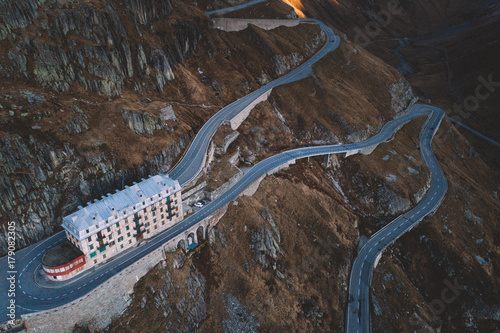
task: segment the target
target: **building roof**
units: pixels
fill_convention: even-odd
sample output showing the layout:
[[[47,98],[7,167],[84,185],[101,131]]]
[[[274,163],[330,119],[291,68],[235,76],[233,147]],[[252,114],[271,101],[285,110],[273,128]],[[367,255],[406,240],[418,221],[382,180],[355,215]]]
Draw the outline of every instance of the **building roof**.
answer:
[[[68,241],[63,242],[51,248],[42,256],[42,265],[49,267],[57,267],[62,266],[69,263],[79,257],[84,255],[81,251]]]
[[[80,237],[80,232],[92,229],[91,235],[105,228],[116,220],[120,220],[140,210],[143,206],[148,206],[161,198],[156,196],[164,191],[167,197],[182,189],[181,188],[178,181],[170,178],[166,175],[157,175],[149,178],[124,189],[113,194],[109,194],[101,199],[94,202],[63,218],[63,227],[79,240],[85,237]],[[107,220],[110,218],[118,215],[118,219],[111,218],[114,221]],[[96,225],[98,228],[91,228]],[[102,224],[103,220],[106,223]]]

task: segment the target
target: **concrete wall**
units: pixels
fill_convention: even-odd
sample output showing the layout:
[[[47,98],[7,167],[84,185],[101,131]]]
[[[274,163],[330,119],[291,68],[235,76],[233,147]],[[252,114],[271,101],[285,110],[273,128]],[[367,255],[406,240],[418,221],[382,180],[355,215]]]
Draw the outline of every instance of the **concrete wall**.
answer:
[[[222,146],[217,146],[215,149],[215,154],[220,155],[222,155],[226,153],[228,148],[232,142],[233,142],[238,138],[240,133],[237,131],[235,131],[228,135],[224,138],[224,142]]]
[[[299,19],[245,19],[223,18],[214,18],[213,23],[215,28],[226,31],[239,31],[243,30],[247,28],[249,24],[253,25],[266,30],[271,30],[281,26],[292,27],[296,26],[300,23]]]
[[[349,157],[347,156],[355,155],[361,152],[359,151],[361,150],[353,150],[355,151],[350,151],[346,152],[344,157]]]
[[[275,168],[262,175],[243,190],[240,194],[240,196],[253,196],[258,189],[262,181],[266,176],[271,175],[281,170],[290,166],[291,165],[296,163],[296,160],[292,160],[288,162],[278,166]]]
[[[236,153],[231,156],[228,161],[233,165],[236,167],[237,167],[240,157],[240,150],[238,146]]]
[[[208,182],[204,181],[198,185],[190,190],[182,194],[182,197],[183,203],[186,203],[186,199],[195,193],[203,189],[207,184],[207,183]]]
[[[243,175],[243,171],[240,171],[234,175],[225,183],[213,191],[211,192],[206,192],[206,194],[207,198],[211,201],[213,201],[233,186],[237,181],[241,179]]]
[[[187,236],[193,233],[196,240],[196,231],[202,225],[204,237],[208,234],[207,229],[212,229],[227,211],[227,204],[214,213],[171,241],[134,263],[118,274],[114,276],[86,295],[64,306],[54,309],[21,316],[24,321],[27,332],[33,332],[62,333],[71,332],[75,324],[88,324],[95,329],[104,329],[111,323],[112,319],[119,316],[129,305],[135,284],[153,267],[165,258],[163,253],[177,250],[177,243],[183,238],[187,243]]]
[[[364,155],[368,155],[372,153],[377,147],[379,145],[372,145],[374,146],[370,146],[366,148],[360,150],[360,153]]]
[[[240,196],[253,196],[258,189],[262,181],[266,176],[266,174],[264,174],[262,175],[243,190],[240,194]]]
[[[257,98],[250,104],[244,109],[231,119],[228,120],[229,123],[232,129],[235,130],[239,127],[244,120],[248,117],[250,113],[256,105],[268,99],[268,98],[272,91],[272,89],[269,89],[269,90],[265,92]]]
[[[281,170],[290,166],[291,165],[296,163],[296,162],[295,158],[294,160],[291,160],[286,163],[280,165],[273,169],[272,169],[265,174],[270,175],[271,175]]]

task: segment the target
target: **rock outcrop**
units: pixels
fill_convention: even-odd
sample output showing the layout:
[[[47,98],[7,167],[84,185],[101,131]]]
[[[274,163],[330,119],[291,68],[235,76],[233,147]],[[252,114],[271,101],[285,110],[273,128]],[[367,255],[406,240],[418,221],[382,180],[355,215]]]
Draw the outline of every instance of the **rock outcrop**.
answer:
[[[163,149],[137,169],[120,169],[116,158],[113,153],[98,145],[87,151],[76,151],[68,144],[61,144],[56,141],[45,143],[40,142],[32,135],[25,137],[15,134],[0,138],[0,218],[4,220],[15,221],[17,230],[17,247],[23,247],[52,234],[58,229],[63,216],[75,210],[78,205],[83,205],[92,199],[121,188],[151,174],[166,172],[188,142],[192,133],[188,132],[180,137],[175,143]],[[0,255],[7,252],[7,232],[4,223],[0,230]],[[85,122],[81,123],[75,120],[75,125],[70,127],[67,131],[75,131],[84,127]]]
[[[271,215],[267,209],[264,209],[261,213],[262,218],[266,220],[271,227],[264,225],[260,225],[258,230],[251,229],[251,246],[255,254],[255,261],[262,265],[264,268],[272,267],[272,269],[276,270],[276,262],[279,255],[283,255],[279,245],[281,239],[280,237],[280,233]]]
[[[0,42],[8,51],[8,59],[0,59],[1,75],[8,78],[19,78],[25,80],[35,80],[42,87],[52,89],[57,92],[66,92],[78,85],[89,91],[108,96],[120,96],[127,84],[137,90],[143,89],[144,82],[150,82],[150,86],[162,92],[166,83],[174,78],[173,67],[189,57],[207,24],[202,22],[194,22],[187,19],[171,21],[172,5],[171,0],[161,1],[128,0],[121,4],[115,1],[107,1],[101,5],[94,2],[71,3],[53,0],[24,0],[20,1],[8,0],[0,3]],[[162,37],[154,41],[143,38],[154,33]],[[25,30],[37,30],[33,35]],[[159,42],[168,47],[159,48]]]

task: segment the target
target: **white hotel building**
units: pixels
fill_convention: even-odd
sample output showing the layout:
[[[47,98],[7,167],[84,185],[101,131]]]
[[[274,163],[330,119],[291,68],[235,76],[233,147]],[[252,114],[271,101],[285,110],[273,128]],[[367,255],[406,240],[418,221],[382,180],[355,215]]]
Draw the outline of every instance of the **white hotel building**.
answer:
[[[140,240],[149,238],[183,219],[181,188],[178,182],[165,175],[156,175],[115,193],[106,195],[100,200],[94,202],[70,215],[63,218],[63,227],[70,242],[83,252],[86,263],[85,268],[89,268],[107,259],[120,252],[137,244]]]

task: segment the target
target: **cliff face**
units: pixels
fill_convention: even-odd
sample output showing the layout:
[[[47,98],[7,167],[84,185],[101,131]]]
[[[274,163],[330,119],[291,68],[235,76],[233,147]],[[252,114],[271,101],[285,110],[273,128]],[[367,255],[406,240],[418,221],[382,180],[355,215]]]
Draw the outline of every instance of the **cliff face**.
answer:
[[[129,0],[122,3],[108,1],[98,2],[26,1],[3,1],[0,5],[0,74],[3,82],[2,86],[12,92],[2,96],[2,109],[5,113],[1,123],[0,157],[2,164],[0,175],[0,212],[2,220],[16,220],[18,230],[18,245],[22,247],[53,233],[62,214],[72,210],[86,199],[97,197],[149,174],[165,171],[187,143],[192,133],[187,126],[176,131],[176,141],[164,147],[137,168],[120,170],[120,162],[115,152],[99,141],[85,142],[86,150],[77,149],[68,137],[85,134],[93,126],[89,107],[95,110],[103,99],[94,97],[94,93],[108,97],[121,96],[126,89],[137,92],[148,91],[162,92],[166,83],[174,79],[173,66],[189,57],[208,25],[207,20],[193,15],[183,20],[176,19],[171,1],[155,1]],[[75,97],[85,95],[94,101],[77,102]],[[0,236],[0,253],[6,249],[5,238]],[[31,89],[20,92],[13,87],[23,87]],[[62,115],[54,117],[54,111]]]
[[[232,204],[214,232],[212,242],[193,251],[191,259],[205,279],[207,316],[199,328],[208,331],[292,331],[343,332],[348,291],[347,286],[352,260],[361,241],[421,200],[429,185],[429,171],[421,160],[417,142],[423,119],[415,119],[401,129],[391,141],[380,145],[371,155],[312,159],[302,161],[265,179],[253,197],[240,197]],[[386,250],[374,272],[371,295],[373,330],[377,332],[489,332],[499,329],[498,235],[499,195],[499,174],[486,164],[471,145],[448,121],[444,120],[432,145],[448,179],[449,190],[439,210]],[[279,151],[303,145],[359,141],[370,135],[409,103],[414,95],[408,83],[379,59],[346,40],[339,49],[317,63],[313,77],[273,90],[269,101],[259,104],[238,129],[238,136],[225,151],[228,156],[241,152],[240,166],[251,165]],[[335,17],[331,24],[342,24],[347,29],[369,21],[366,14],[381,8],[382,2],[304,1],[305,9],[316,17]],[[415,15],[428,12],[431,21],[442,15],[447,18],[428,27],[423,19],[415,28],[395,22],[397,27],[424,34],[474,15],[481,4],[458,1],[445,5],[418,1],[409,5]],[[255,12],[264,13],[268,4],[261,4]],[[138,321],[129,314],[119,320]],[[348,38],[357,32],[348,30]],[[225,6],[218,1],[213,6]],[[209,177],[218,175],[213,170]]]
[[[165,83],[174,79],[173,66],[177,63],[183,63],[185,58],[190,55],[207,23],[199,17],[184,20],[180,22],[172,18],[172,5],[170,1],[156,1],[128,0],[121,3],[112,1],[75,3],[59,1],[12,1],[3,1],[0,8],[0,41],[5,41],[3,51],[6,56],[1,63],[3,76],[25,81],[34,80],[43,88],[49,88],[57,92],[68,92],[77,85],[88,91],[95,92],[107,96],[120,96],[126,85],[136,91],[153,87],[162,92]],[[157,36],[154,40],[149,39],[153,34]],[[161,42],[162,48],[156,42]]]
[[[278,29],[268,32],[253,28],[232,34],[210,29],[210,20],[191,2],[130,0],[124,1],[9,1],[0,3],[0,198],[0,255],[6,251],[5,228],[7,221],[16,221],[18,247],[24,247],[57,231],[62,217],[90,201],[149,175],[168,171],[200,126],[221,107],[257,88],[262,84],[294,68],[310,56],[320,45],[319,28],[300,26],[286,31]]]

